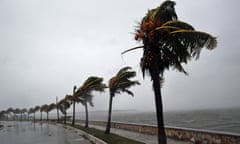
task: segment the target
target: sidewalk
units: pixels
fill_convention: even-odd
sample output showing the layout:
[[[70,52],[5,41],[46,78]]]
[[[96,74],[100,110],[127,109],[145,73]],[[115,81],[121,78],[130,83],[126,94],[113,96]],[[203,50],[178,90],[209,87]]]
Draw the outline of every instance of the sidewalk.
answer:
[[[153,135],[144,134],[130,131],[128,131],[121,129],[111,128],[111,133],[112,133],[125,137],[138,141],[143,142],[147,144],[157,144],[157,136]],[[181,141],[179,141],[168,138],[167,139],[168,144],[192,144],[191,142]],[[88,126],[94,128],[105,131],[105,127],[93,125],[90,125]],[[80,124],[82,123],[77,123]]]

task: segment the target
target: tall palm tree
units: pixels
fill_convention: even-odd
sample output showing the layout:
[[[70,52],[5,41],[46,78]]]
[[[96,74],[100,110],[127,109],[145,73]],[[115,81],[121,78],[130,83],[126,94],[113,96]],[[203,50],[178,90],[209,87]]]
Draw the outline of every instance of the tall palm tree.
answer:
[[[22,120],[22,116],[28,111],[26,110],[28,109],[24,108],[20,110],[21,116],[21,122]]]
[[[144,77],[145,71],[149,71],[153,84],[153,88],[155,96],[156,111],[158,127],[158,141],[162,144],[166,144],[166,138],[164,129],[163,108],[162,109],[161,88],[164,77],[164,72],[170,68],[172,68],[184,73],[187,74],[182,65],[183,64],[187,64],[187,62],[193,58],[198,59],[202,48],[205,47],[210,50],[214,49],[217,44],[216,38],[205,32],[196,31],[191,25],[181,21],[179,21],[174,7],[175,6],[175,2],[167,0],[158,7],[154,9],[148,11],[146,15],[139,24],[136,30],[135,39],[139,41],[142,41],[143,45],[135,48],[130,49],[122,53],[127,52],[131,50],[139,48],[143,48],[143,56],[141,59],[141,66]]]
[[[49,105],[45,104],[41,106],[40,111],[40,121],[44,120],[42,118],[42,112],[46,112],[48,108],[48,106]]]
[[[67,116],[67,109],[69,109],[71,105],[71,101],[68,99],[68,95],[66,95],[65,98],[58,102],[59,108],[59,109],[64,115],[64,124],[66,124]]]
[[[133,96],[134,96],[133,92],[130,91],[129,88],[135,85],[139,85],[140,83],[138,81],[134,80],[135,81],[131,80],[130,79],[136,76],[136,72],[135,71],[131,71],[131,67],[125,67],[121,69],[120,69],[118,73],[113,77],[109,80],[109,85],[108,83],[110,96],[109,100],[109,104],[108,119],[107,125],[105,133],[108,134],[110,133],[111,124],[111,120],[112,104],[113,96],[114,98],[115,94],[120,94],[121,92],[125,92],[130,95]]]
[[[90,105],[90,106],[94,106],[92,100],[93,96],[92,92],[95,91],[103,92],[106,87],[106,85],[101,82],[103,82],[103,78],[94,76],[90,76],[77,91],[76,94],[78,97],[78,101],[82,103],[85,107],[85,112],[86,116],[85,125],[86,129],[88,126],[88,105],[87,103],[91,104]]]
[[[33,113],[34,113],[34,108],[30,108],[28,111],[28,121],[29,119],[29,115]]]
[[[36,106],[33,108],[34,118],[34,123],[35,121],[35,113],[40,110],[40,106]]]
[[[18,114],[22,111],[18,108],[17,108],[13,110],[14,116],[13,118],[15,121],[18,116],[17,114]]]
[[[59,122],[59,105],[60,103],[58,101],[58,97],[56,97],[56,103],[57,115],[57,122]]]
[[[47,114],[47,122],[49,119],[49,112],[55,109],[56,108],[56,104],[54,103],[50,103],[52,104],[49,104],[47,108],[46,107],[45,111]]]
[[[10,107],[10,109],[9,107],[6,111],[7,115],[7,120],[9,120],[9,114],[10,116],[13,111],[13,108]]]
[[[73,106],[72,122],[73,127],[75,124],[75,105],[77,101],[78,98],[76,94],[75,95],[77,87],[75,85],[73,88],[73,94],[72,95],[68,95],[67,98],[68,100],[72,102]]]

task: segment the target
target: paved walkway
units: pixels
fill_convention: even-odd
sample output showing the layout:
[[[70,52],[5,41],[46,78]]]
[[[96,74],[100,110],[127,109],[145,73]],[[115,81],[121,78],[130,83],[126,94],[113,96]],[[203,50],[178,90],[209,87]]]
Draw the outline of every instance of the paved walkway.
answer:
[[[112,133],[125,137],[136,140],[142,142],[146,143],[147,144],[157,144],[157,136],[155,135],[141,134],[143,133],[134,132],[121,129],[111,128],[111,133]],[[181,141],[174,140],[169,138],[167,138],[167,140],[168,144],[192,144],[191,142]],[[94,128],[101,130],[105,130],[105,127],[101,126],[91,125],[88,126]]]
[[[3,126],[4,124],[4,128],[0,130],[0,143],[3,144],[91,144],[91,142],[78,134],[74,131],[65,128],[50,124],[46,123],[35,123],[29,122],[9,121],[7,122],[2,122]]]

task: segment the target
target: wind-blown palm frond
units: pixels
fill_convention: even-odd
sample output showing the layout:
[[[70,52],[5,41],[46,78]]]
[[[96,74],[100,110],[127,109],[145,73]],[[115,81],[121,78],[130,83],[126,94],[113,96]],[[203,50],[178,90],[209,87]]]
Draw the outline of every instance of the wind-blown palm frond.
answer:
[[[52,104],[48,105],[47,111],[49,112],[56,108],[56,104],[54,103],[50,103]]]
[[[48,105],[46,104],[45,104],[41,106],[40,111],[43,112],[41,111],[47,112]]]
[[[94,91],[103,92],[106,87],[106,85],[101,82],[103,82],[103,78],[94,76],[92,76],[88,78],[78,90],[76,93],[76,95],[80,96],[78,98],[79,102],[81,102],[84,106],[85,102],[84,103],[85,99],[91,106],[93,106],[92,97],[93,97],[92,92]]]
[[[71,102],[66,99],[62,99],[62,100],[58,102],[59,107],[60,111],[64,114],[66,114],[66,110],[71,107],[70,106],[71,104],[69,103]]]
[[[151,71],[155,73],[163,74],[165,70],[172,68],[184,73],[187,74],[182,65],[182,63],[186,63],[193,58],[198,59],[202,48],[205,47],[210,50],[214,49],[217,44],[216,38],[205,32],[196,31],[190,24],[177,20],[177,16],[175,12],[174,7],[175,3],[171,1],[166,1],[159,7],[155,9],[149,11],[145,17],[143,18],[142,22],[136,31],[136,40],[142,40],[144,45],[144,52],[143,56],[141,60],[141,65],[142,71],[144,76],[146,70]],[[122,52],[124,53],[136,49],[134,48]]]
[[[136,72],[134,71],[128,71],[131,70],[131,67],[125,67],[121,69],[120,69],[118,73],[113,77],[109,80],[109,84],[110,92],[114,94],[115,93],[127,92],[129,94],[133,96],[133,93],[132,92],[128,90],[131,86],[137,85],[141,84],[137,81],[135,81],[129,80],[132,78],[136,76]]]

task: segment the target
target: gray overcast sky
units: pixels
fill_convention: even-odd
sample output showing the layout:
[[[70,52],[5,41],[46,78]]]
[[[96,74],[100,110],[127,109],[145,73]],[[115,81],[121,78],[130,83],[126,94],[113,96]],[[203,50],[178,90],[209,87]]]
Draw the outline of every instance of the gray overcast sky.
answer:
[[[134,27],[139,20],[144,16],[148,9],[154,8],[160,4],[163,0],[120,0],[116,1],[110,0],[89,0],[85,1],[73,0],[0,0],[0,110],[10,107],[19,108],[29,108],[37,105],[48,104],[55,101],[56,95],[61,99],[67,94],[71,94],[73,85],[80,86],[87,77],[93,75],[104,77],[105,84],[121,67],[129,65],[137,72],[137,78],[142,84],[131,89],[135,92],[135,98],[124,94],[116,96],[113,102],[113,109],[131,109],[150,110],[154,109],[154,100],[150,78],[147,77],[143,80],[139,64],[140,58],[142,54],[142,50],[138,50],[121,56],[120,53],[129,48],[140,45],[140,43],[135,42],[133,38]],[[203,0],[199,1],[187,0],[176,0],[176,10],[180,20],[185,21],[193,25],[197,30],[209,32],[218,38],[218,47],[212,51],[203,50],[199,60],[190,62],[185,68],[189,72],[189,76],[171,70],[166,72],[164,85],[162,90],[163,92],[164,110],[237,107],[240,103],[240,85],[239,76],[240,72],[239,43],[240,33],[238,28],[240,24],[239,13],[239,8],[240,2],[237,0]],[[101,94],[97,93],[94,99],[95,107],[89,110],[106,110],[108,107],[108,89],[106,92]],[[78,110],[83,109],[79,104]]]

